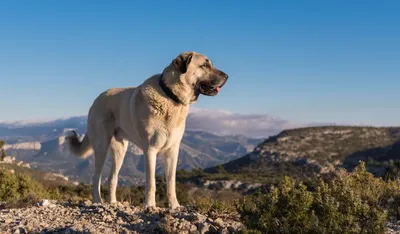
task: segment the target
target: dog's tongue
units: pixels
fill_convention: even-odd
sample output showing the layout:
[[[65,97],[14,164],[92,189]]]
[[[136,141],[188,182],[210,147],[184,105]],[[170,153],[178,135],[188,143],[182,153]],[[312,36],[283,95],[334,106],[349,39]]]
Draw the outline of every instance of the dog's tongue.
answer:
[[[216,87],[216,91],[219,92],[220,92],[220,87]]]

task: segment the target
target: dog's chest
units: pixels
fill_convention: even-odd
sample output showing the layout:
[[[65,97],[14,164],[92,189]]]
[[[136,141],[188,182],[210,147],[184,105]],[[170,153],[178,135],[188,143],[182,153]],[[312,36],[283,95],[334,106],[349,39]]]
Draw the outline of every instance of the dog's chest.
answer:
[[[166,137],[165,147],[170,147],[170,146],[175,144],[180,141],[183,135],[185,127],[185,123],[187,115],[186,111],[170,109],[166,111],[166,112],[163,119],[164,132]]]
[[[187,115],[187,111],[180,108],[170,108],[165,111],[164,118],[165,125],[169,127],[170,128],[179,128],[185,125],[185,123]]]

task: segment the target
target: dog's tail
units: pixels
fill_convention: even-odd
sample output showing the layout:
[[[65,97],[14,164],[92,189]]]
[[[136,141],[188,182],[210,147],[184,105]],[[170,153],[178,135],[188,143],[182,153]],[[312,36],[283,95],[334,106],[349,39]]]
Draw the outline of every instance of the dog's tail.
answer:
[[[71,131],[72,135],[68,136],[65,138],[66,142],[66,144],[70,152],[81,158],[85,158],[89,157],[92,153],[93,152],[91,144],[89,140],[89,136],[86,133],[82,141],[80,141],[79,137],[75,131]]]

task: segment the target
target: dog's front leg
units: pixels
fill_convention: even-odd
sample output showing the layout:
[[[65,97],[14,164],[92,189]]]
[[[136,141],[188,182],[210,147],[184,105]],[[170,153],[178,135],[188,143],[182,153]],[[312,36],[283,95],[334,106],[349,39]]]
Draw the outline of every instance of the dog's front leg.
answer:
[[[175,209],[180,207],[176,194],[176,171],[178,158],[179,150],[179,144],[175,146],[174,146],[167,150],[164,154],[164,159],[165,173],[167,189],[167,196],[169,204],[170,209]]]
[[[155,173],[156,162],[157,152],[154,148],[150,148],[145,151],[145,169],[146,177],[145,198],[145,209],[154,208],[155,208],[156,204],[155,199],[156,188]]]

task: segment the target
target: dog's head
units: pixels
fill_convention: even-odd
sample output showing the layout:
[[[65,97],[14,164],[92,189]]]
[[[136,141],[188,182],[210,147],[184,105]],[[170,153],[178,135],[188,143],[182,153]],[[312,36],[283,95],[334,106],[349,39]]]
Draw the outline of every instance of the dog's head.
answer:
[[[199,53],[193,52],[183,52],[176,57],[172,62],[174,69],[181,74],[180,76],[183,81],[189,85],[193,86],[196,92],[209,96],[214,96],[218,94],[220,90],[225,84],[228,78],[228,75],[222,71],[215,68],[211,60],[210,60],[204,55]]]

